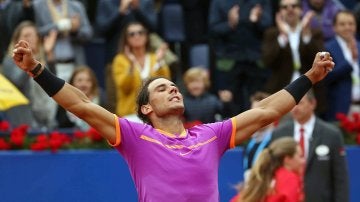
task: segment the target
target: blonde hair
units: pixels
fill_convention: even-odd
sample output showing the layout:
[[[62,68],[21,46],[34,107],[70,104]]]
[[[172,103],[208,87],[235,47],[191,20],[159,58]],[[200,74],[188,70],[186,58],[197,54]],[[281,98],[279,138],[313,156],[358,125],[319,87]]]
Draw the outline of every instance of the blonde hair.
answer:
[[[210,80],[209,75],[207,70],[201,67],[190,67],[184,74],[183,79],[185,86],[189,84],[191,82],[199,78],[202,78],[203,81],[207,90],[208,89],[210,88]]]
[[[263,201],[268,193],[272,190],[271,186],[271,182],[277,169],[282,166],[285,157],[292,157],[296,154],[297,142],[291,137],[283,137],[278,139],[271,143],[269,147],[264,149],[259,156],[259,157],[252,168],[250,174],[249,179],[243,189],[241,195],[241,202],[256,202]]]

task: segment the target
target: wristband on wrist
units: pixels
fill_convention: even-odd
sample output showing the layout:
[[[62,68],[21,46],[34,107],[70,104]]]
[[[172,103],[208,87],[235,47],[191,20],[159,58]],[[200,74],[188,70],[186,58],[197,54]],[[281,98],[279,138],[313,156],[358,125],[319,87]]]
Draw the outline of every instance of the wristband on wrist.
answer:
[[[287,91],[294,97],[296,104],[298,104],[304,95],[310,90],[312,86],[312,82],[311,81],[307,76],[303,75],[291,83],[287,85],[284,89]]]
[[[49,96],[51,97],[61,90],[61,88],[65,85],[65,81],[57,77],[48,70],[45,67],[44,70],[38,75],[34,78],[34,79]]]
[[[38,63],[36,67],[33,69],[29,71],[32,75],[34,77],[38,76],[38,74],[39,74],[42,67],[41,63]]]

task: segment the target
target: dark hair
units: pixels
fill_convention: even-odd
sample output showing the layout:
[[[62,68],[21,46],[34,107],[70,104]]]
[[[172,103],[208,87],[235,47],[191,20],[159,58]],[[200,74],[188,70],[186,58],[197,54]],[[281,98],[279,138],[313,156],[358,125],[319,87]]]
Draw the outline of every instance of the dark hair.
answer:
[[[141,25],[145,31],[146,32],[146,36],[147,40],[145,45],[146,51],[150,51],[151,50],[150,45],[150,34],[145,24],[141,22],[137,21],[129,21],[123,28],[120,37],[118,47],[118,51],[122,53],[124,53],[125,46],[128,45],[127,42],[127,32],[129,27],[133,25]]]
[[[151,82],[152,83],[154,80],[159,79],[164,77],[152,77],[144,81],[143,84],[138,94],[136,102],[137,106],[137,116],[144,122],[152,125],[151,121],[150,120],[146,115],[141,112],[141,106],[145,105],[149,103],[149,92],[148,88]]]
[[[333,24],[334,26],[337,22],[337,19],[340,14],[344,14],[351,15],[354,19],[356,24],[357,20],[356,22],[356,17],[354,13],[348,10],[339,10],[335,15],[333,18]]]

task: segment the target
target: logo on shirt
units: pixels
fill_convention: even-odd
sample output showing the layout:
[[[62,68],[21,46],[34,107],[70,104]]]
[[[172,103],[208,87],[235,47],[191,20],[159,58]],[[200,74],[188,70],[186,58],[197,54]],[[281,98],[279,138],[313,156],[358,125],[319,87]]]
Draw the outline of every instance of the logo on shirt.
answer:
[[[212,142],[217,139],[217,136],[214,136],[207,140],[202,142],[199,142],[195,144],[187,146],[182,144],[165,144],[160,141],[153,138],[145,135],[141,135],[140,138],[147,141],[160,145],[168,149],[175,150],[184,150],[179,153],[182,156],[184,156],[190,153],[191,153],[191,151],[197,148],[199,148],[203,146]]]

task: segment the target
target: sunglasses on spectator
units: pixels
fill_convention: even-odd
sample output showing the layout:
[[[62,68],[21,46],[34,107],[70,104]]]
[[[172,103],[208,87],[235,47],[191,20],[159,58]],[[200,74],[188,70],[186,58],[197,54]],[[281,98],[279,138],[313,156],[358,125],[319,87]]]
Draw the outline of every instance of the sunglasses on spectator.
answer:
[[[280,5],[281,10],[282,9],[286,9],[290,8],[294,9],[300,7],[300,5],[298,4],[290,4],[286,5]]]
[[[140,36],[142,36],[146,34],[146,31],[144,30],[138,30],[140,31],[136,31],[128,32],[127,35],[129,37],[133,37],[137,35]]]

